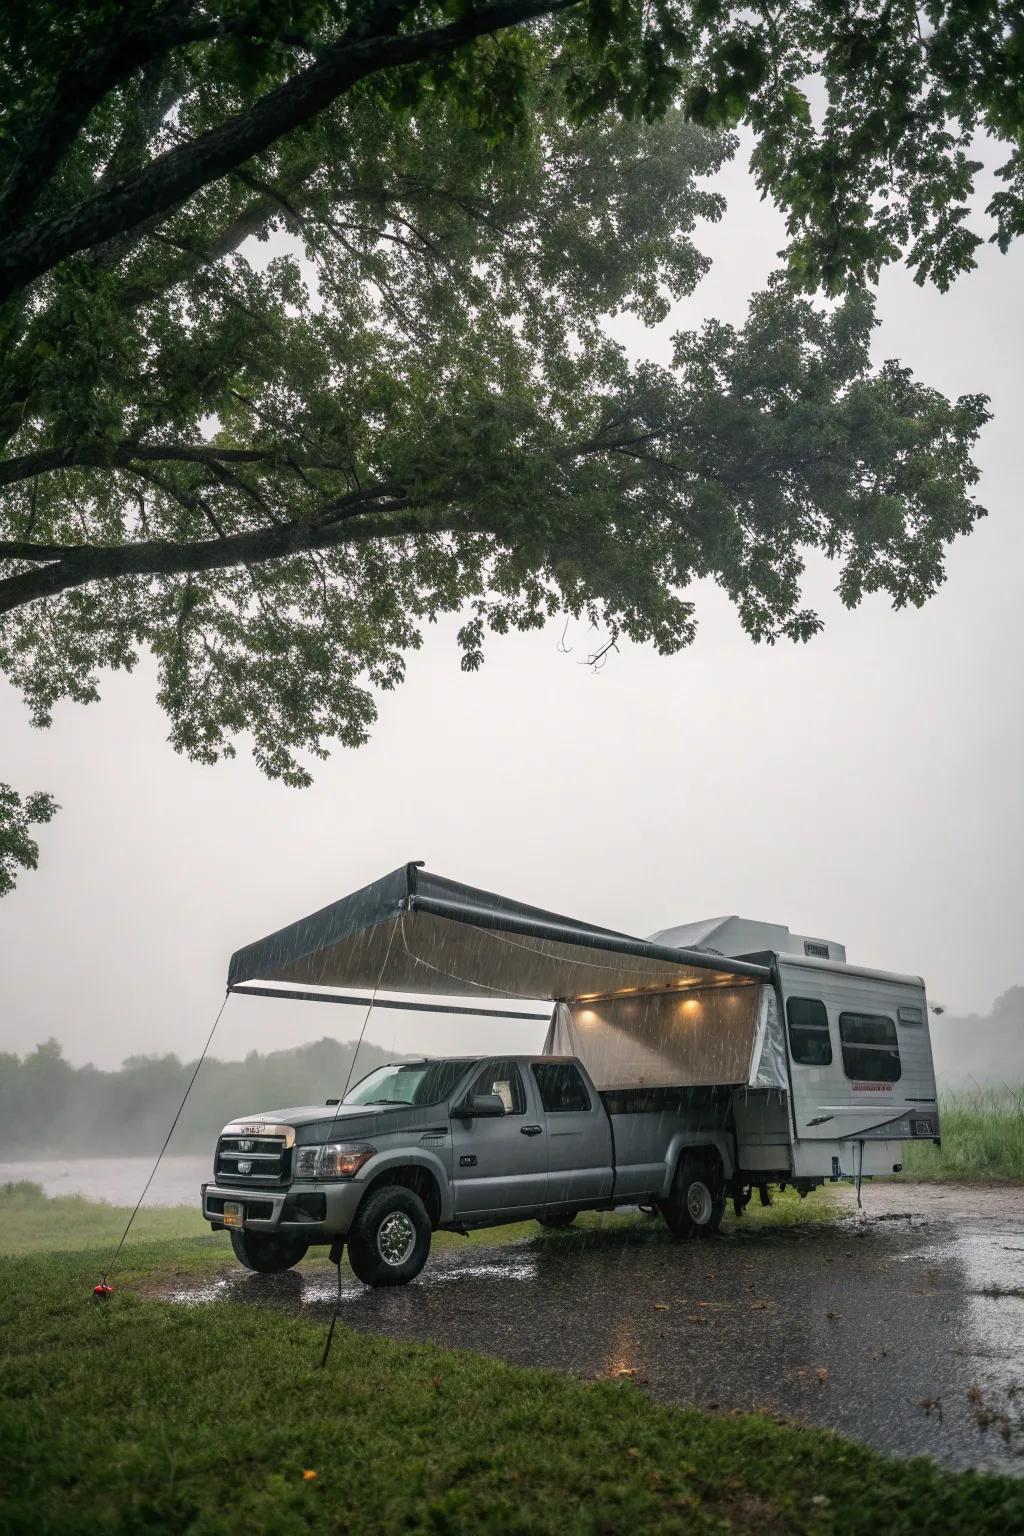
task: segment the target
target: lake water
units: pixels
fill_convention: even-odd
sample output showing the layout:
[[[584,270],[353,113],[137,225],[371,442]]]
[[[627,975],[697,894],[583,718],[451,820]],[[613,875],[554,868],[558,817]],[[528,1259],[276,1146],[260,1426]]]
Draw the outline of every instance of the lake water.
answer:
[[[153,1166],[153,1158],[123,1157],[119,1158],[59,1159],[11,1162],[0,1161],[0,1184],[25,1180],[41,1184],[48,1196],[80,1194],[92,1200],[101,1200],[117,1206],[135,1206]],[[199,1183],[212,1177],[210,1155],[168,1156],[162,1160],[146,1197],[146,1205],[199,1205]]]

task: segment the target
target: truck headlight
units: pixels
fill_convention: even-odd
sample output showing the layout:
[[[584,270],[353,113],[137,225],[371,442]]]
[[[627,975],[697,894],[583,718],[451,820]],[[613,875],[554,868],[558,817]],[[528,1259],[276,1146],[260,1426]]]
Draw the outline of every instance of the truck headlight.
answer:
[[[338,1142],[325,1144],[305,1146],[296,1149],[295,1175],[317,1179],[352,1178],[365,1163],[375,1154],[376,1149],[371,1144]]]

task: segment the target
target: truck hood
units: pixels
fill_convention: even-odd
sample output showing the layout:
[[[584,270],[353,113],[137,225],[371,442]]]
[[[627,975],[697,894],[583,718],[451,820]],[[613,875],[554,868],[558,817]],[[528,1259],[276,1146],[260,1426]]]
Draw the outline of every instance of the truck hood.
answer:
[[[315,1121],[335,1118],[339,1122],[358,1119],[367,1115],[378,1115],[388,1111],[388,1106],[374,1105],[326,1106],[322,1104],[311,1106],[299,1106],[261,1111],[236,1117],[232,1124],[271,1122],[298,1127]],[[396,1109],[404,1106],[395,1105]]]
[[[429,1126],[448,1129],[449,1115],[447,1103],[433,1106],[392,1105],[300,1106],[266,1110],[238,1116],[231,1122],[237,1135],[242,1126],[246,1131],[275,1124],[295,1127],[297,1145],[309,1145],[325,1139],[340,1141],[353,1138],[368,1139],[374,1134]]]

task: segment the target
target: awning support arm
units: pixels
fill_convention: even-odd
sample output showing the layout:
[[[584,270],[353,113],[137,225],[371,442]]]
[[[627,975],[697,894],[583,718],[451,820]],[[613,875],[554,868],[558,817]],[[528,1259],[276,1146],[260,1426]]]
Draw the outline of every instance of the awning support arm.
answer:
[[[248,983],[238,983],[228,990],[233,993],[279,999],[375,1007],[417,1012],[439,1013],[542,1022],[550,1020],[550,1009],[532,1013],[519,1011],[418,1001],[374,998],[369,995],[334,995],[295,988],[263,987]]]

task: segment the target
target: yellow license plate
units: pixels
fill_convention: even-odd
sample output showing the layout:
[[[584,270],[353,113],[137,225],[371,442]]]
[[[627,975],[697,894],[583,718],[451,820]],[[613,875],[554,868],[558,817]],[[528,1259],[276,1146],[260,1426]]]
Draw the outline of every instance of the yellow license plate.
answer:
[[[244,1224],[244,1207],[241,1203],[226,1201],[224,1205],[223,1220],[226,1227],[233,1227],[242,1228]]]

